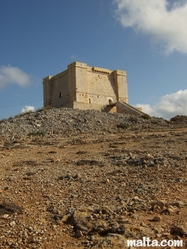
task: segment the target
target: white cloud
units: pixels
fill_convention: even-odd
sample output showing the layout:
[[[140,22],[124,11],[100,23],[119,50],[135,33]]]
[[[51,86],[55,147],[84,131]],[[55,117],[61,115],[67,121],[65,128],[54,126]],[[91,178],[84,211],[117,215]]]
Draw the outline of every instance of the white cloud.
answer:
[[[28,75],[20,69],[16,67],[8,66],[1,66],[0,69],[0,89],[7,86],[8,85],[13,84],[17,84],[22,87],[27,86],[30,82],[31,80],[29,75]]]
[[[136,107],[141,107],[143,112],[148,113],[146,114],[152,115],[154,113],[154,109],[148,104],[137,104]]]
[[[177,115],[187,115],[187,89],[183,90],[179,90],[178,92],[170,94],[168,94],[162,97],[159,102],[151,106],[148,104],[138,104],[135,106],[139,107],[142,107],[142,111],[152,116],[162,117],[166,119],[169,119]]]
[[[24,106],[26,107],[22,108],[21,113],[32,111],[36,110],[35,109],[35,107],[33,106]]]
[[[117,18],[125,28],[130,27],[145,34],[150,36],[152,41],[156,43],[161,44],[164,48],[166,53],[172,53],[173,51],[177,51],[183,53],[187,53],[187,30],[186,26],[187,20],[187,0],[173,0],[172,3],[168,0],[113,0],[115,4],[117,4],[116,16]]]

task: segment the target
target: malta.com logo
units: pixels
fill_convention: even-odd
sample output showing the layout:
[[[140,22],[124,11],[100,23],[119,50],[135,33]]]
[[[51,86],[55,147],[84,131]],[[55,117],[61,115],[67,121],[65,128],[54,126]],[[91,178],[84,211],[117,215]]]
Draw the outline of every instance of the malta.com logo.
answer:
[[[138,240],[127,240],[127,246],[128,248],[135,247],[168,247],[166,246],[173,247],[182,247],[183,245],[183,240],[163,240],[159,242],[158,240],[152,240],[148,237],[143,237],[141,241],[140,239]]]

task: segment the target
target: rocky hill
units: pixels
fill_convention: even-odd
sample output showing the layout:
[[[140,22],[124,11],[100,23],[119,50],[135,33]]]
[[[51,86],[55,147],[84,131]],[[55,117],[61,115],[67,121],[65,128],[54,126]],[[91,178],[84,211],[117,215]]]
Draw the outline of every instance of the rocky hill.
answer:
[[[92,134],[105,132],[108,133],[118,132],[121,129],[129,129],[133,130],[146,129],[157,127],[164,128],[173,127],[177,122],[178,126],[182,120],[182,124],[187,122],[185,116],[178,116],[174,118],[169,122],[161,118],[151,118],[147,115],[140,117],[129,115],[113,113],[105,113],[97,111],[91,110],[75,110],[68,108],[54,108],[52,109],[44,110],[40,110],[36,112],[29,112],[18,115],[13,118],[11,117],[5,120],[0,120],[0,135],[5,136],[14,136],[18,137],[27,135],[33,133],[43,134],[50,135],[54,134],[73,135],[77,135],[83,133],[88,133]]]
[[[177,116],[168,121],[161,118],[156,118],[147,116],[139,117],[121,114],[102,113],[90,110],[84,111],[60,108],[45,110],[23,114],[14,118],[0,121],[0,240],[0,248],[39,248],[44,249],[59,248],[127,248],[127,239],[141,239],[145,237],[160,241],[164,239],[169,240],[182,240],[184,246],[180,248],[186,248],[187,242],[187,142],[187,116]],[[171,246],[157,248],[175,248]]]

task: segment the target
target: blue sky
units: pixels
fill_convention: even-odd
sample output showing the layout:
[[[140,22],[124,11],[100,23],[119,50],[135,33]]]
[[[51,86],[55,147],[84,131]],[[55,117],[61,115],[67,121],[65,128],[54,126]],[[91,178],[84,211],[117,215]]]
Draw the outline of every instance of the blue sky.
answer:
[[[128,77],[129,103],[135,106],[142,106],[143,110],[151,115],[167,118],[180,114],[187,115],[187,0],[93,0],[34,0],[30,1],[20,0],[0,0],[0,30],[1,34],[0,45],[0,119],[10,117],[30,109],[35,110],[43,106],[43,97],[42,82],[43,78],[49,75],[54,75],[66,69],[67,65],[75,61],[81,61],[93,66],[108,68],[112,70],[119,69],[126,70]]]

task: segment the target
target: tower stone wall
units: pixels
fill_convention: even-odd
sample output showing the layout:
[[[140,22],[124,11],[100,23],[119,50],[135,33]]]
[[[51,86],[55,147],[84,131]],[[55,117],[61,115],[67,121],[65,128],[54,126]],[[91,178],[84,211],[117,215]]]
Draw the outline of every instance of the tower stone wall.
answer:
[[[92,109],[101,110],[108,105],[112,105],[118,102],[123,102],[128,103],[128,98],[127,77],[126,72],[121,70],[117,70],[113,71],[108,69],[97,67],[93,67],[89,66],[85,63],[79,62],[74,62],[68,66],[66,70],[54,76],[49,76],[43,79],[44,107],[48,106],[59,107],[67,107],[85,109]],[[114,110],[117,108],[109,108],[108,109]]]

